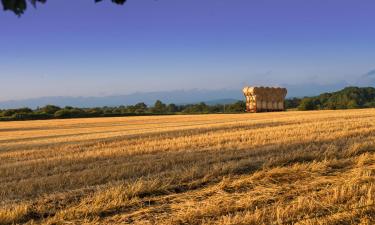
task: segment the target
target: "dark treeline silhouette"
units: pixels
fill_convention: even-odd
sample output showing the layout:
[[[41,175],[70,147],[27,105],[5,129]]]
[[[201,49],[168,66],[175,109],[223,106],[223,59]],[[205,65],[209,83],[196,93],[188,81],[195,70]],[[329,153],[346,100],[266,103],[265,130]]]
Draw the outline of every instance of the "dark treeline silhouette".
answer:
[[[0,110],[0,120],[6,121],[15,120],[51,119],[56,118],[75,118],[102,117],[125,116],[157,115],[189,114],[198,114],[221,113],[240,113],[245,111],[245,104],[242,100],[232,104],[222,105],[221,104],[215,105],[208,105],[204,103],[182,105],[170,104],[166,104],[157,99],[154,105],[149,107],[144,103],[139,103],[134,105],[113,107],[80,108],[78,108],[67,106],[63,108],[53,105],[49,105],[33,110],[29,108],[25,108]]]
[[[371,87],[360,88],[358,87],[348,87],[336,92],[328,93],[324,93],[318,96],[313,97],[309,97],[288,99],[286,102],[286,108],[296,108],[300,110],[325,110],[346,109],[369,108],[375,108],[375,88]]]
[[[0,120],[4,121],[17,120],[51,119],[56,118],[77,118],[100,117],[129,116],[154,115],[192,114],[228,113],[244,113],[246,106],[244,101],[238,101],[232,104],[225,104],[210,105],[203,103],[182,105],[170,104],[165,104],[158,99],[153,106],[148,106],[144,103],[139,103],[134,105],[113,107],[78,108],[67,106],[63,108],[52,105],[48,105],[34,110],[27,108],[0,110]],[[375,108],[375,88],[370,87],[366,88],[348,87],[340,91],[331,93],[325,93],[314,97],[294,98],[286,99],[285,104],[287,109],[304,110],[346,109],[367,108]]]

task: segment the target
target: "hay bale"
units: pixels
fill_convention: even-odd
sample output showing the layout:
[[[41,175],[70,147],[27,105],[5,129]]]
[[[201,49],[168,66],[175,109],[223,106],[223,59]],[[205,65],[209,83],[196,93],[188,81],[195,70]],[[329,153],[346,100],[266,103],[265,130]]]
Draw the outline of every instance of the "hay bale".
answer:
[[[270,111],[281,111],[285,110],[284,104],[285,98],[287,94],[287,89],[278,87],[277,88],[269,87],[248,87],[248,86],[243,88],[243,93],[246,98],[246,105],[247,111],[253,112]]]

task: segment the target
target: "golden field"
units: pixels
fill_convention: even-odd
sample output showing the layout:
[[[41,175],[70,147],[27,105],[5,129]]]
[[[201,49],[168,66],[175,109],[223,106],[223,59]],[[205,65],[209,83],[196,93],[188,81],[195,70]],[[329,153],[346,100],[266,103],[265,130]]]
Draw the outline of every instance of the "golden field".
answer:
[[[0,224],[26,223],[33,224],[375,224],[375,109],[360,110],[268,113],[254,114],[135,117],[6,122],[0,122]]]

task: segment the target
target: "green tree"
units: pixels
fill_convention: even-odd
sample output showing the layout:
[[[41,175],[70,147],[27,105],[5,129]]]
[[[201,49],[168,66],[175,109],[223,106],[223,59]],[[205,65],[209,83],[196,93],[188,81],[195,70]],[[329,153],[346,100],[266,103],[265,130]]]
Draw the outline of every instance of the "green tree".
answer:
[[[47,105],[43,107],[38,110],[40,112],[53,115],[56,112],[60,110],[61,110],[61,108],[57,106],[51,105]]]
[[[8,117],[12,116],[16,114],[29,114],[33,113],[33,110],[29,108],[21,108],[17,109],[10,109],[6,110],[3,112],[3,116]]]
[[[186,107],[183,111],[183,112],[188,114],[203,113],[209,113],[209,107],[203,102],[202,102],[198,104],[190,105],[186,106]]]
[[[27,9],[28,5],[26,0],[1,0],[2,5],[4,10],[9,10],[13,12],[17,15],[19,16],[24,13],[25,10]],[[48,0],[29,0],[29,3],[35,7],[37,3],[44,3]],[[127,1],[125,0],[110,0],[114,3],[123,5],[121,4],[123,4]],[[99,2],[103,1],[101,0],[95,0],[96,3]]]
[[[70,110],[68,109],[62,109],[60,110],[56,112],[55,111],[54,117],[59,118],[67,118],[71,116]]]
[[[208,113],[223,113],[227,107],[228,106],[230,105],[225,105],[217,104],[215,105],[207,105],[208,111]]]
[[[157,100],[154,105],[151,109],[151,112],[157,114],[163,114],[167,112],[167,108],[166,105],[159,100]]]
[[[170,104],[168,105],[166,110],[168,114],[169,113],[174,113],[178,112],[179,109],[178,108],[175,104],[171,103],[173,104]]]
[[[87,113],[91,115],[92,116],[100,116],[104,114],[103,110],[101,108],[97,107],[96,108],[92,108],[87,110]]]
[[[146,104],[142,102],[141,103],[137,103],[134,107],[134,113],[141,114],[143,114],[147,112],[148,110],[148,108]]]
[[[82,110],[83,109],[75,108],[69,108],[65,107],[65,108],[60,110],[56,112],[55,111],[54,117],[59,118],[76,118],[88,116],[89,115]]]
[[[349,109],[354,109],[359,108],[359,106],[355,100],[350,100],[352,101],[349,101],[346,107]]]
[[[246,103],[243,101],[238,101],[234,103],[227,106],[225,112],[232,113],[234,113],[245,112],[246,108]]]
[[[286,99],[285,102],[285,108],[288,109],[293,109],[298,108],[299,104],[300,104],[301,100],[302,99],[298,98],[294,97],[296,98]]]
[[[304,111],[308,110],[312,110],[316,109],[316,107],[312,98],[303,98],[299,106],[298,107],[299,110]]]
[[[124,111],[127,113],[131,113],[131,114],[135,113],[136,109],[136,107],[132,105],[129,105],[129,107],[128,105]]]

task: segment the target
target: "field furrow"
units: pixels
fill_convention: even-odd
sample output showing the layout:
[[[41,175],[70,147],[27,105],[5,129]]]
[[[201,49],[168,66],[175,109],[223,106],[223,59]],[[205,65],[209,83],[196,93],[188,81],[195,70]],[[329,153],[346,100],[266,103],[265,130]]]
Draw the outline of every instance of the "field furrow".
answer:
[[[25,223],[61,224],[66,222],[76,224],[94,223],[99,224],[269,224],[372,224],[375,219],[375,109],[356,110],[246,114],[101,118],[15,122],[0,122],[0,224]]]

